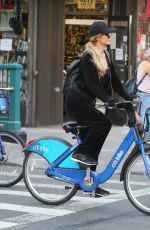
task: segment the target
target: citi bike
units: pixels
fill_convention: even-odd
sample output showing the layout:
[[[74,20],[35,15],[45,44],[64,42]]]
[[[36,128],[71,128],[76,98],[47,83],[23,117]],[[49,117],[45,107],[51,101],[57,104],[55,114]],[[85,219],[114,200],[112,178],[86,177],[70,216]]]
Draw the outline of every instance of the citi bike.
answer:
[[[144,142],[144,140],[141,136],[136,121],[133,104],[130,102],[122,102],[115,105],[119,108],[125,109],[128,115],[128,119],[129,131],[112,158],[103,172],[99,173],[90,170],[90,167],[86,168],[85,166],[71,160],[72,153],[75,151],[82,141],[80,137],[80,131],[88,127],[87,125],[74,122],[68,122],[63,124],[64,130],[68,133],[70,132],[76,135],[77,143],[73,146],[63,139],[54,137],[46,137],[35,140],[28,145],[24,150],[26,152],[26,156],[23,167],[24,179],[26,186],[33,197],[43,203],[51,205],[58,205],[64,203],[73,197],[79,189],[87,192],[91,192],[95,190],[99,184],[101,184],[109,180],[123,159],[132,144],[135,144],[134,148],[128,156],[124,163],[121,171],[120,180],[124,182],[124,188],[129,201],[140,211],[150,216],[150,146]]]
[[[23,150],[25,146],[25,144],[21,137],[20,137],[16,134],[12,132],[3,130],[0,130],[0,187],[7,187],[12,186],[19,182],[23,177],[23,163],[25,156]]]

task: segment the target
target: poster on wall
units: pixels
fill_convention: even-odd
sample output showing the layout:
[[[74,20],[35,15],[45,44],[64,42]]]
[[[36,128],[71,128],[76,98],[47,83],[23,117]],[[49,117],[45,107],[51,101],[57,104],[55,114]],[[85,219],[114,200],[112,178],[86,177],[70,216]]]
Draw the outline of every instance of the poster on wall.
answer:
[[[12,39],[1,39],[0,42],[0,50],[3,51],[11,51],[12,49]]]
[[[95,9],[96,4],[96,0],[78,0],[77,2],[78,6],[78,9]]]
[[[124,60],[123,59],[123,49],[121,48],[116,48],[115,59],[115,60],[120,61]]]

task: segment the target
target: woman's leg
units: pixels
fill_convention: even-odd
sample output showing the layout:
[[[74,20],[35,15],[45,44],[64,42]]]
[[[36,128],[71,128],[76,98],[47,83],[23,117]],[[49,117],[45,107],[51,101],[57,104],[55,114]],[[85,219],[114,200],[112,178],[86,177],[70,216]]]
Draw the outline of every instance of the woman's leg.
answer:
[[[78,121],[82,123],[90,125],[89,129],[86,135],[83,140],[83,142],[79,147],[77,151],[79,157],[79,154],[83,154],[92,156],[96,161],[98,160],[98,156],[100,151],[109,132],[111,128],[111,122],[109,118],[101,112],[94,107],[94,106],[83,101],[81,101],[74,99],[70,99],[72,100],[68,101],[67,111],[69,114],[71,116]]]
[[[93,106],[81,101],[77,100],[73,98],[68,98],[66,105],[66,110],[69,115],[73,118],[80,122],[85,123],[89,125],[90,123],[91,127],[85,130],[82,130],[81,135],[83,142],[79,147],[79,148],[76,155],[77,158],[79,156],[79,152],[81,154],[87,155],[85,154],[91,154],[96,161],[98,160],[98,155],[109,132],[112,124],[108,117],[96,109]],[[101,188],[97,187],[95,191],[95,197],[99,197],[111,194],[108,191]],[[94,166],[91,166],[91,170],[95,171],[96,169],[96,165],[92,165]]]
[[[140,115],[143,125],[145,121],[145,113],[148,107],[149,109],[150,105],[150,94],[142,93],[137,94],[140,96],[141,100]],[[149,131],[147,132],[145,137],[148,138],[150,138],[150,128],[149,126]]]
[[[111,128],[111,123],[109,119],[103,114],[102,115],[100,111],[100,115],[99,112],[96,116],[98,116],[96,121],[96,117],[95,118],[96,123],[95,124],[91,124],[91,126],[88,131],[82,143],[79,147],[78,152],[86,153],[90,153],[90,154],[96,161],[98,160],[98,156],[101,149],[108,134]],[[97,114],[97,111],[96,112]]]

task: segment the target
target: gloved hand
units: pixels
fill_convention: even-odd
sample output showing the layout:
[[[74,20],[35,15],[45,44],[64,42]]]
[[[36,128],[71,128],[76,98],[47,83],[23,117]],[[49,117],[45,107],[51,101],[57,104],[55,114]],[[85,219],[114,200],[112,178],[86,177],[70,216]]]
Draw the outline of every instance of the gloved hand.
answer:
[[[108,106],[112,107],[115,106],[116,102],[117,104],[117,99],[113,98],[112,98],[107,101],[108,105]]]
[[[135,97],[137,98],[133,98],[132,101],[133,104],[137,104],[141,103],[141,101],[140,97]]]

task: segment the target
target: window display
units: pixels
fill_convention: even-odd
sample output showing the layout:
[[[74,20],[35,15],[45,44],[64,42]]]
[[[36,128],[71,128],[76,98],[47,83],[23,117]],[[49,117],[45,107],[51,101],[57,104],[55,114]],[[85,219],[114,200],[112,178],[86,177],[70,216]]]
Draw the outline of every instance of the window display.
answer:
[[[72,61],[74,58],[79,57],[82,55],[84,49],[84,45],[86,41],[88,32],[88,29],[89,27],[85,25],[66,25],[65,30],[65,67],[66,69],[68,64],[69,65]]]
[[[65,68],[71,63],[73,59],[82,55],[84,48],[85,43],[87,42],[88,36],[88,32],[90,24],[92,24],[93,20],[106,20],[107,17],[109,12],[109,0],[66,0],[65,9],[66,16],[65,27]]]

